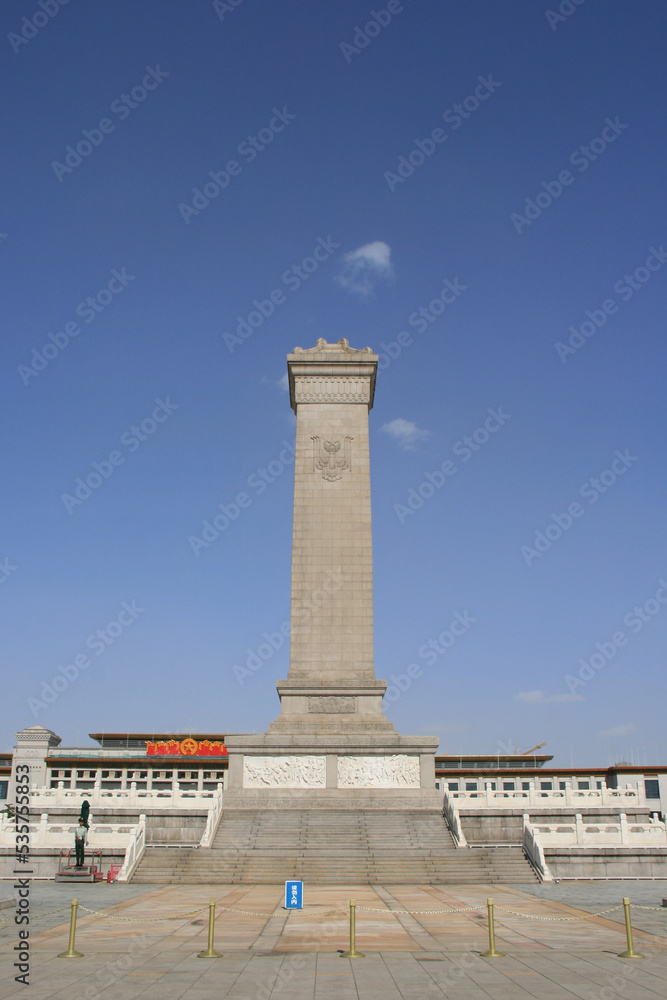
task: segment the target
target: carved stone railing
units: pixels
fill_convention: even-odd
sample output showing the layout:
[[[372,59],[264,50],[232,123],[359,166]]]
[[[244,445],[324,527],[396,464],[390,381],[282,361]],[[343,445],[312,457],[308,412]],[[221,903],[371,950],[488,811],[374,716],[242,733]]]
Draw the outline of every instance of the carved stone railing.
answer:
[[[129,843],[126,849],[124,862],[118,874],[117,879],[118,882],[129,882],[131,879],[143,855],[146,845],[146,816],[142,814],[139,818],[139,823],[134,829]]]
[[[564,822],[545,824],[534,818],[533,829],[538,836],[543,847],[550,849],[576,847],[592,848],[609,847],[667,847],[667,827],[655,817],[646,822],[628,822],[625,812],[620,814],[617,822],[597,821],[578,813],[575,817],[575,822]]]
[[[553,876],[550,871],[546,862],[542,846],[538,836],[530,823],[527,815],[523,816],[523,848],[532,866],[538,875],[541,882],[550,882],[554,881]]]
[[[447,823],[456,847],[458,848],[467,847],[468,844],[462,829],[458,810],[448,796],[448,793],[444,793],[443,815]]]
[[[579,806],[583,808],[600,806],[622,808],[645,806],[645,797],[642,788],[612,789],[597,789],[587,790],[567,788],[562,790],[542,790],[532,787],[528,790],[502,791],[492,789],[488,783],[484,791],[447,791],[447,796],[455,801],[457,808],[475,809],[500,808],[524,808],[528,806],[539,806],[556,808],[566,806]]]
[[[199,844],[203,848],[211,848],[222,815],[223,795],[222,786],[218,787],[215,800],[208,813],[205,829]]]
[[[97,786],[93,789],[39,788],[34,787],[30,793],[30,805],[32,810],[51,809],[55,806],[73,806],[78,808],[84,799],[90,802],[91,806],[109,808],[126,807],[200,809],[208,809],[216,798],[222,783],[218,781],[218,786],[215,790],[205,791],[155,790],[139,789],[135,788],[107,790]]]
[[[30,847],[62,848],[74,846],[74,832],[78,825],[78,821],[59,820],[51,821],[48,813],[42,813],[38,821],[30,820],[29,825]],[[113,849],[124,851],[135,827],[131,824],[118,822],[106,822],[102,819],[96,823],[91,812],[88,819],[89,827],[87,843],[91,849]],[[0,825],[0,847],[10,847],[14,845],[16,833],[14,824],[6,821]]]

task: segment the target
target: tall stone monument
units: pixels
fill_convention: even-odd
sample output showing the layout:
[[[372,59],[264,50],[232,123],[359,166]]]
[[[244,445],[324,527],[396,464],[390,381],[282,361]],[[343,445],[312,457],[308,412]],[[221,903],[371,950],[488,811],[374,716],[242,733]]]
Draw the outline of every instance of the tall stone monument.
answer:
[[[435,788],[434,756],[438,738],[400,736],[381,710],[387,682],[376,679],[373,655],[373,593],[368,414],[373,404],[378,358],[369,347],[355,351],[344,338],[334,345],[320,339],[312,349],[296,348],[288,358],[290,402],[297,416],[292,560],[290,665],[287,679],[277,682],[282,710],[264,735],[229,736],[226,743],[230,756],[225,802],[227,808],[438,808],[439,798]]]

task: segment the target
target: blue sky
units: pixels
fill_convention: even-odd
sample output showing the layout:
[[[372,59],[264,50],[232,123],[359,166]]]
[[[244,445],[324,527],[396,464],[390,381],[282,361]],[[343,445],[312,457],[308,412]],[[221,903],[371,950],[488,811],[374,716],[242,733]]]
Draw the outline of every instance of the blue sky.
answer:
[[[288,671],[288,649],[279,632],[289,617],[293,418],[284,386],[285,354],[322,336],[381,353],[375,406],[370,415],[374,535],[376,673],[393,685],[387,711],[401,732],[439,734],[442,752],[494,752],[541,743],[563,766],[663,759],[666,616],[664,310],[667,275],[664,170],[666,10],[661,2],[516,3],[236,1],[118,0],[112,5],[5,0],[0,11],[0,75],[5,100],[0,258],[3,287],[3,475],[0,565],[4,676],[0,744],[9,747],[16,729],[39,722],[75,744],[92,731],[262,732],[279,711],[274,682]],[[206,545],[193,544],[213,517],[245,490],[252,502]],[[240,671],[268,634],[277,648],[251,676]],[[463,617],[467,626],[452,645],[448,626]],[[421,671],[406,685],[409,664]]]

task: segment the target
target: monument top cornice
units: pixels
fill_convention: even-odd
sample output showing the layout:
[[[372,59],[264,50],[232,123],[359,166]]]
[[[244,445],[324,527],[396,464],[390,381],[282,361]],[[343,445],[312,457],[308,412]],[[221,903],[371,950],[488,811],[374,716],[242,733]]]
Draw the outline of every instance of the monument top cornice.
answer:
[[[328,343],[325,338],[318,338],[315,347],[305,349],[296,345],[292,354],[288,356],[288,360],[312,360],[314,355],[324,355],[329,361],[333,355],[340,356],[342,360],[348,361],[352,358],[377,362],[378,358],[368,346],[361,349],[352,348],[346,338],[342,338],[336,343]],[[307,359],[302,356],[307,355]]]
[[[320,337],[314,347],[305,349],[298,346],[287,356],[290,403],[295,411],[298,402],[312,401],[325,402],[350,402],[365,403],[372,409],[378,361],[378,357],[369,346],[359,349],[351,348],[347,339],[342,338],[336,343],[330,343]],[[305,391],[306,380],[314,391],[297,399],[297,381]],[[320,385],[313,387],[316,380]]]

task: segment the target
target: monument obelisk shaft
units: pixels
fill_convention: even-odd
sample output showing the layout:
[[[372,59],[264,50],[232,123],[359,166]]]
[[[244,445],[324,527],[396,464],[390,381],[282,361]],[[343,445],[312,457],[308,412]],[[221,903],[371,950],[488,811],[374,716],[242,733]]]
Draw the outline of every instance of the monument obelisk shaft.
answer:
[[[330,403],[300,402],[296,404],[297,416],[291,588],[291,644],[289,678],[319,683],[343,683],[375,680],[373,664],[373,614],[372,551],[367,404],[350,402]],[[311,394],[298,384],[294,393],[308,398]],[[332,388],[340,385],[338,379],[329,383]]]
[[[290,665],[287,681],[278,682],[282,714],[270,729],[290,727],[298,731],[394,729],[382,714],[381,700],[387,684],[376,679],[373,662],[373,587],[368,414],[373,402],[378,357],[369,348],[354,351],[345,340],[333,345],[321,340],[310,350],[296,349],[288,358],[290,401],[297,419],[293,526]]]

